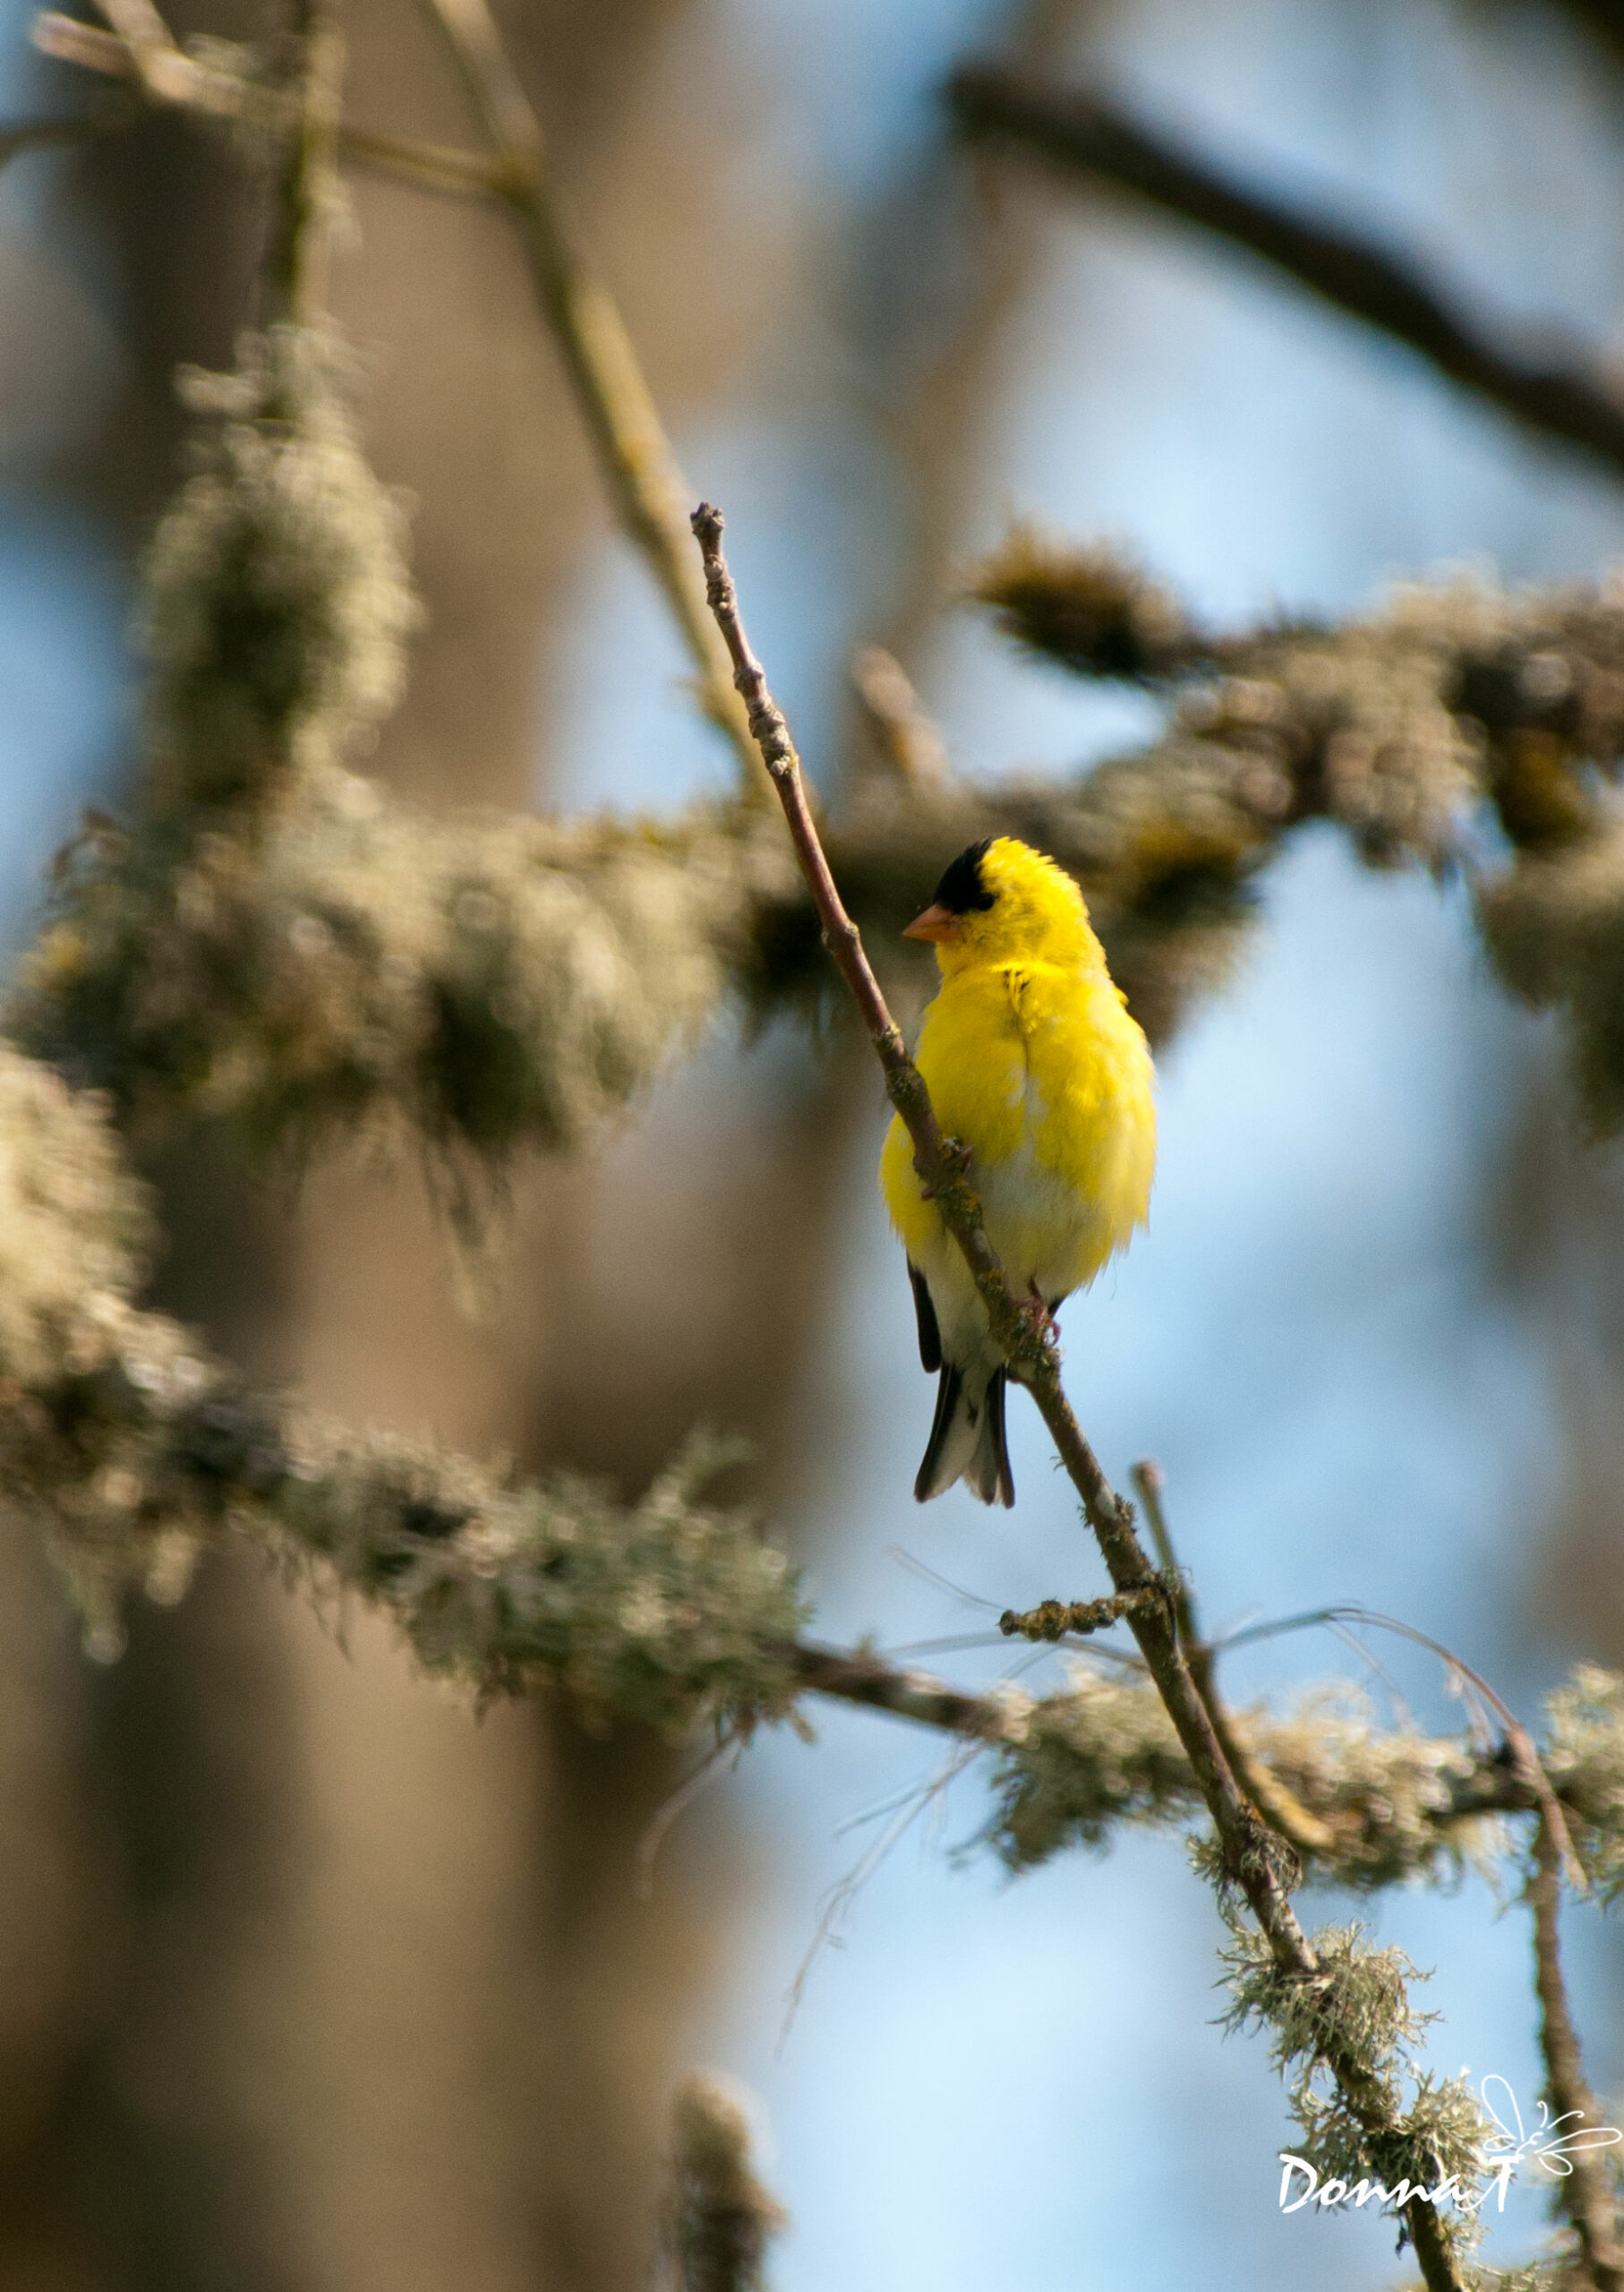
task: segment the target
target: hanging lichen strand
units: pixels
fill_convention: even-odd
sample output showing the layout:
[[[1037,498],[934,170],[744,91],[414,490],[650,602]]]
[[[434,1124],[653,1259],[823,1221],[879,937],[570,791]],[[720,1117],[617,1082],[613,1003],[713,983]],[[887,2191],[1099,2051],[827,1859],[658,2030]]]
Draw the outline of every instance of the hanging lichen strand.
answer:
[[[519,1146],[567,1147],[621,1105],[695,1032],[717,1001],[745,894],[739,844],[707,814],[692,814],[670,834],[635,823],[560,827],[521,817],[429,819],[391,805],[346,765],[397,697],[415,606],[404,568],[402,509],[368,469],[354,434],[354,376],[329,337],[284,327],[248,343],[235,375],[192,378],[186,394],[206,417],[200,464],[161,526],[147,562],[141,627],[149,674],[144,802],[130,829],[97,822],[64,857],[51,914],[13,996],[13,1031],[75,1079],[108,1089],[127,1120],[230,1115],[262,1142],[303,1151],[330,1127],[381,1123],[491,1161]]]
[[[405,641],[419,617],[406,567],[406,509],[369,468],[354,426],[359,377],[335,335],[281,325],[244,341],[235,372],[183,374],[182,393],[200,419],[195,468],[159,525],[146,561],[139,636],[146,669],[148,797],[153,812],[196,829],[217,808],[230,819],[296,800],[310,780],[345,759],[395,707],[405,684]]]

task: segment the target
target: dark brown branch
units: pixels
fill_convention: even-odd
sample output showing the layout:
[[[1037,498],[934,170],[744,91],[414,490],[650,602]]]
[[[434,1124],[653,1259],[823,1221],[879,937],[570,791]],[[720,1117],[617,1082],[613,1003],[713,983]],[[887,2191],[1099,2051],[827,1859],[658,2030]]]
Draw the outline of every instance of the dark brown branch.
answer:
[[[125,125],[136,115],[139,107],[114,98],[91,113],[78,117],[49,118],[24,121],[0,127],[0,169],[27,150],[57,146],[87,140]]]
[[[1615,62],[1624,61],[1624,6],[1620,0],[1560,0],[1561,4],[1611,51]]]
[[[994,1741],[1005,1732],[1006,1719],[996,1698],[958,1691],[920,1672],[901,1669],[877,1655],[801,1642],[782,1652],[805,1689],[836,1699],[882,1711],[955,1734]]]
[[[1262,197],[1134,121],[1093,92],[1040,90],[995,66],[969,66],[953,75],[947,99],[962,133],[975,140],[1012,142],[1067,172],[1085,174],[1143,198],[1164,211],[1254,254],[1324,300],[1419,353],[1450,380],[1495,406],[1525,427],[1586,450],[1618,475],[1624,475],[1624,406],[1596,380],[1506,346],[1500,329],[1469,313],[1456,295],[1433,285],[1399,256],[1328,220]]]
[[[798,860],[822,923],[824,941],[847,985],[879,1057],[889,1097],[915,1145],[915,1166],[967,1262],[1010,1373],[1031,1393],[1080,1498],[1117,1594],[1133,1597],[1129,1621],[1149,1672],[1183,1745],[1214,1824],[1226,1873],[1246,1897],[1278,1967],[1295,1980],[1317,1981],[1321,1968],[1290,1904],[1279,1844],[1239,1789],[1180,1647],[1169,1599],[1137,1536],[1132,1508],[1114,1492],[1076,1421],[1061,1383],[1057,1348],[1026,1316],[988,1240],[962,1150],[943,1137],[923,1079],[910,1057],[833,879],[807,798],[798,753],[746,635],[722,546],[723,518],[712,505],[702,502],[691,519],[705,567],[707,600],[726,644],[753,735],[783,809]],[[1394,2113],[1378,2078],[1350,2048],[1332,2038],[1325,2057],[1351,2112],[1371,2136],[1392,2132]],[[1459,2292],[1461,2279],[1432,2205],[1416,2199],[1404,2209],[1406,2224],[1430,2292]]]
[[[1546,2071],[1546,2095],[1553,2124],[1564,2124],[1568,2134],[1600,2125],[1600,2115],[1586,2078],[1578,2037],[1571,2017],[1560,1962],[1559,1924],[1563,1856],[1561,1840],[1542,1814],[1534,1840],[1534,1865],[1527,1886],[1534,1928],[1535,1985],[1541,2008],[1540,2041]],[[1559,2189],[1558,2202],[1576,2231],[1587,2279],[1596,2292],[1624,2292],[1624,2257],[1617,2240],[1617,2216],[1609,2168],[1599,2150],[1577,2145],[1563,2152],[1572,2170]]]

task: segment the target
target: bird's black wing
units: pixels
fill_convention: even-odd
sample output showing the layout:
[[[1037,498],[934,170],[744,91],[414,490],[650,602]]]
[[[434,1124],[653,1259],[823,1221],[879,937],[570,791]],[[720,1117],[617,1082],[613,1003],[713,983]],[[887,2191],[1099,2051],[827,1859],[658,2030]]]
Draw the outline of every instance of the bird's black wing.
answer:
[[[908,1269],[915,1303],[919,1351],[922,1365],[926,1372],[933,1373],[942,1369],[943,1358],[939,1329],[934,1305],[924,1276],[910,1260]]]

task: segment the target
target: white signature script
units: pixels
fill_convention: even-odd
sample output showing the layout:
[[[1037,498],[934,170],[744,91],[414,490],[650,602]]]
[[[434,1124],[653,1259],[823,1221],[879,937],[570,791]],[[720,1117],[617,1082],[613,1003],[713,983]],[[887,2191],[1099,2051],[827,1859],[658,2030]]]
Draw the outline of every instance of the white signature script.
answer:
[[[1555,2178],[1571,2175],[1575,2154],[1620,2143],[1624,2134],[1618,2127],[1582,2125],[1583,2111],[1573,2109],[1553,2119],[1544,2100],[1538,2103],[1538,2121],[1526,2128],[1512,2087],[1505,2078],[1492,2074],[1483,2079],[1478,2091],[1496,2130],[1484,2136],[1479,2151],[1482,2181],[1478,2184],[1456,2174],[1446,2175],[1433,2187],[1403,2179],[1390,2188],[1380,2181],[1363,2177],[1354,2183],[1334,2177],[1324,2179],[1308,2160],[1292,2152],[1279,2152],[1282,2168],[1278,2210],[1295,2213],[1311,2203],[1327,2211],[1347,2203],[1360,2209],[1373,2200],[1380,2210],[1391,2205],[1397,2211],[1417,2199],[1439,2208],[1447,2202],[1461,2212],[1477,2212],[1493,2197],[1503,2212],[1507,2191],[1520,2165],[1530,2160]],[[1303,2184],[1294,2196],[1293,2183],[1299,2175]]]

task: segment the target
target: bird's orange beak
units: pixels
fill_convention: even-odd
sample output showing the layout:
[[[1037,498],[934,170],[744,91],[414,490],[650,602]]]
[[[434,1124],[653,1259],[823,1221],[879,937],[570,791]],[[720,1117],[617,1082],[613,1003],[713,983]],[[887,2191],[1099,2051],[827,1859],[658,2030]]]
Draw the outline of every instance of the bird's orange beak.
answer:
[[[902,936],[920,941],[940,942],[956,936],[963,919],[938,902],[933,903],[919,914],[904,930]]]

